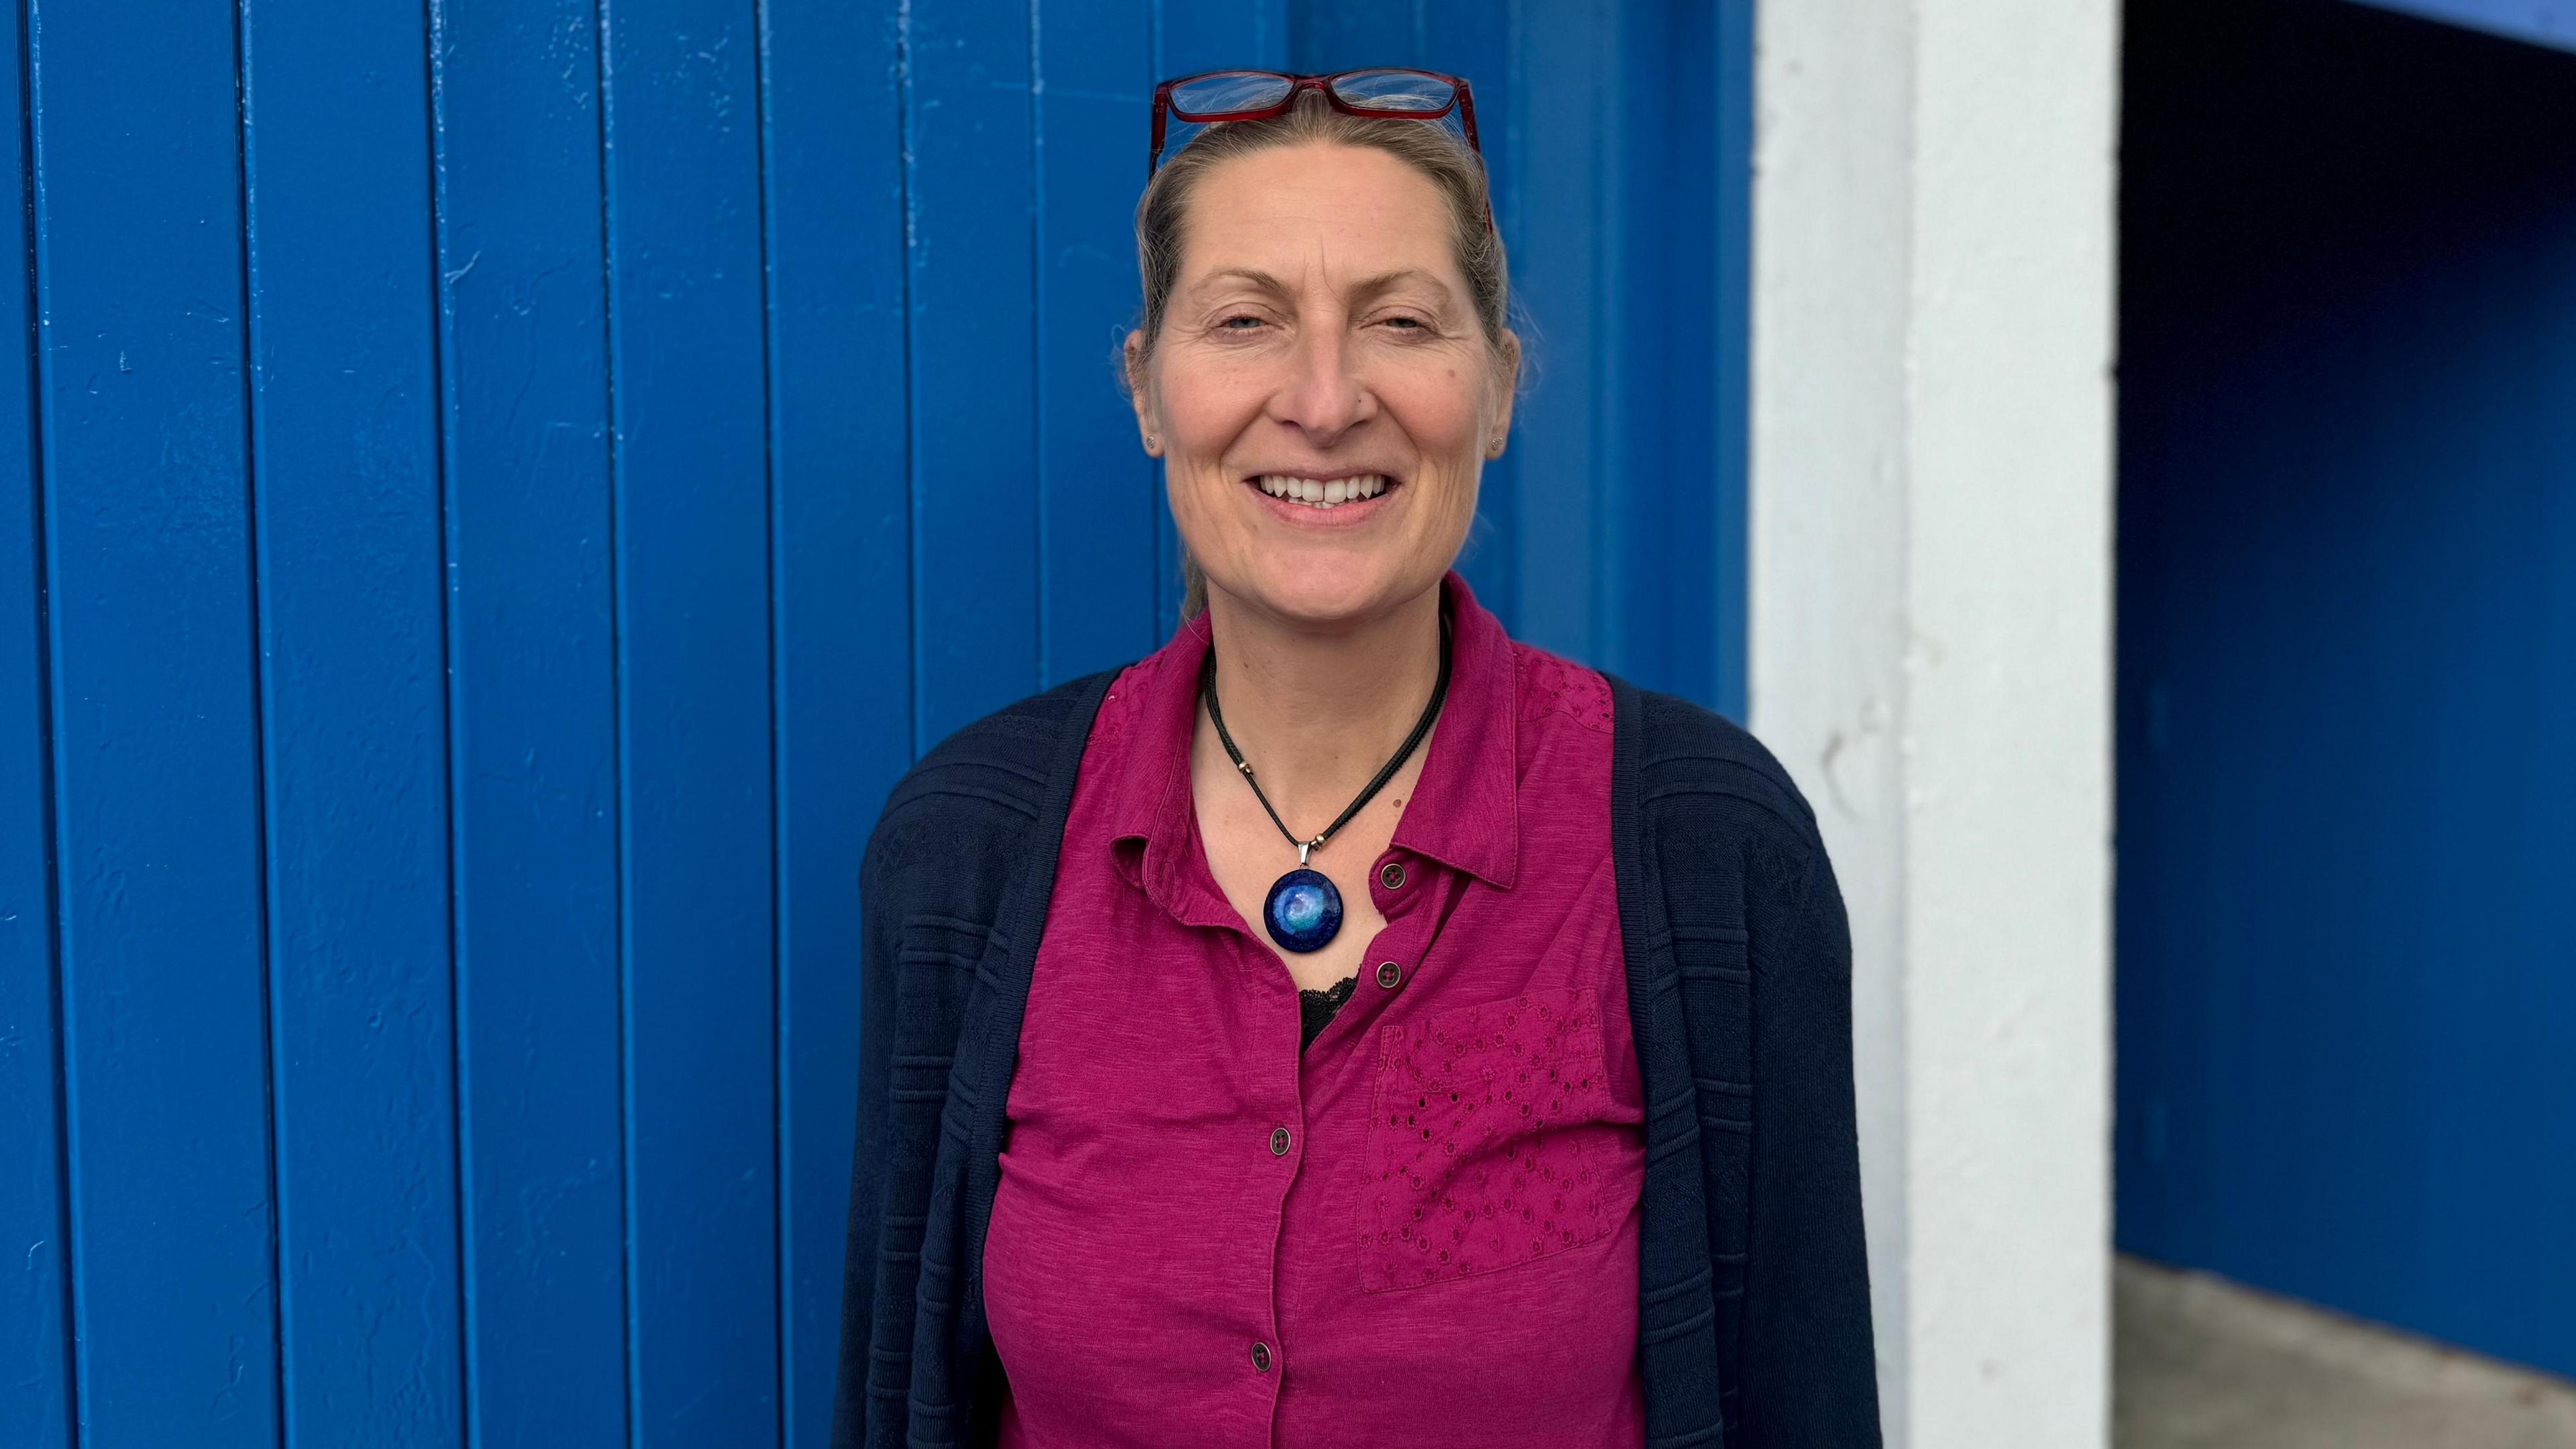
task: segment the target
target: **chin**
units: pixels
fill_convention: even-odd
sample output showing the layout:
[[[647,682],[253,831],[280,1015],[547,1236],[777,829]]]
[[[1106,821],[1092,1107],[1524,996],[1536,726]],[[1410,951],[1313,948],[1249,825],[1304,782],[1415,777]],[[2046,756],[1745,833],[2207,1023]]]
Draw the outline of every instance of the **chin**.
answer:
[[[1399,565],[1395,561],[1346,558],[1274,561],[1253,571],[1240,588],[1228,589],[1264,612],[1305,625],[1328,626],[1362,621],[1407,602],[1426,587],[1436,587],[1441,572]]]

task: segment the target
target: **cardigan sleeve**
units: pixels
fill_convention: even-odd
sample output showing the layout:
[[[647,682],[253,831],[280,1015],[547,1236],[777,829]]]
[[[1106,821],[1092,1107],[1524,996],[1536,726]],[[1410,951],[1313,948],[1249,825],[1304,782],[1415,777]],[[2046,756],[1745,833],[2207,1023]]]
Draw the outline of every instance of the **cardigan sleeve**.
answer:
[[[1752,985],[1754,1090],[1743,1333],[1742,1434],[1729,1449],[1874,1449],[1881,1443],[1856,1135],[1851,1024],[1851,953],[1843,904],[1825,851],[1811,834],[1796,847],[1757,839],[1749,848],[1745,889]]]
[[[890,1099],[895,1018],[894,946],[879,838],[872,838],[860,872],[861,911],[859,1077],[831,1449],[850,1449],[903,1441],[905,1399],[899,1394],[871,1405],[869,1380],[876,1312],[880,1238],[894,1130]]]

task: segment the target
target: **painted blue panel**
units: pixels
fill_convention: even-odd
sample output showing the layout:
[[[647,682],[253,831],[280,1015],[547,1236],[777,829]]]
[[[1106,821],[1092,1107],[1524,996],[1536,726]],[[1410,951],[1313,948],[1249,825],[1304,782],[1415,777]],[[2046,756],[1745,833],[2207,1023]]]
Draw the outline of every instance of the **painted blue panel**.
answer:
[[[26,1245],[0,1279],[0,1363],[13,1366],[0,1376],[0,1442],[35,1449],[63,1449],[70,1443],[72,1334],[67,1288],[57,992],[50,752],[50,665],[45,648],[42,522],[31,307],[32,241],[22,214],[5,247],[18,275],[0,295],[0,453],[0,656],[0,1141],[11,1145],[0,1157],[0,1245]],[[23,117],[22,71],[5,60],[20,53],[19,11],[0,12],[0,117]],[[29,180],[22,127],[0,124],[0,186],[25,199]]]
[[[837,1356],[857,1073],[858,939],[857,863],[884,793],[912,757],[909,504],[906,437],[904,211],[896,37],[883,16],[833,0],[771,0],[764,53],[771,293],[769,323],[776,625],[778,943],[782,1343],[786,1438],[793,1449],[826,1449]]]
[[[1648,83],[1617,85],[1604,111],[1612,129],[1603,205],[1612,222],[1602,281],[1607,304],[1599,373],[1607,423],[1592,491],[1606,534],[1595,655],[1634,677],[1693,697],[1710,697],[1709,657],[1719,622],[1707,596],[1715,498],[1709,471],[1715,350],[1709,346],[1715,273],[1707,242],[1716,233],[1715,130],[1710,91],[1690,83],[1717,70],[1710,11],[1702,7],[1630,8],[1621,10],[1612,73]],[[1672,185],[1675,176],[1702,178],[1699,185]]]
[[[418,14],[326,0],[264,0],[246,12],[243,97],[263,701],[282,1352],[289,1444],[454,1445],[462,1438],[450,954],[441,515],[426,39]]]
[[[1042,673],[1049,683],[1125,662],[1159,634],[1157,522],[1165,512],[1161,470],[1140,452],[1134,419],[1120,386],[1118,355],[1136,314],[1139,284],[1132,242],[1134,204],[1148,149],[1137,118],[1148,113],[1152,91],[1150,15],[1131,0],[1059,0],[1044,7],[1036,36],[1035,124],[1037,287],[1035,342],[1038,368],[1037,497],[1041,559],[1038,624]]]
[[[1715,143],[1708,161],[1713,200],[1705,251],[1680,257],[1677,270],[1705,264],[1711,273],[1707,327],[1698,342],[1710,355],[1707,383],[1710,511],[1704,596],[1677,599],[1676,610],[1710,609],[1707,693],[1696,697],[1739,722],[1749,717],[1749,501],[1751,369],[1753,164],[1755,136],[1755,0],[1718,0],[1703,65],[1684,55],[1676,61],[1673,83],[1683,117],[1693,104],[1706,107]],[[1689,692],[1686,660],[1667,687]],[[1676,566],[1686,575],[1694,564],[1686,556]],[[1675,346],[1687,351],[1692,342],[1686,333]]]
[[[1156,79],[1232,67],[1278,68],[1292,64],[1291,44],[1299,3],[1295,0],[1149,0],[1153,14]]]
[[[2566,50],[2576,50],[2576,6],[2565,0],[2361,0],[2365,3],[2504,37]]]
[[[643,1446],[775,1445],[778,1435],[769,546],[756,32],[751,8],[705,0],[619,0],[607,9],[605,85],[614,443],[627,1075],[628,1353],[635,1442]]]
[[[1318,73],[1380,65],[1430,66],[1431,62],[1425,33],[1427,17],[1419,6],[1370,3],[1366,0],[1308,0],[1292,7],[1289,17],[1290,61],[1294,71]],[[1501,19],[1500,7],[1488,7],[1487,15]]]
[[[484,1446],[615,1442],[627,1436],[617,737],[597,30],[589,1],[433,0],[443,377],[456,930],[469,1414]]]
[[[913,0],[902,8],[906,32],[911,418],[914,554],[937,565],[916,574],[913,608],[916,672],[916,743],[926,749],[959,726],[1034,690],[1039,680],[1035,630],[1039,557],[1032,448],[1036,402],[1031,340],[1033,244],[1030,11],[967,0]]]
[[[30,6],[31,93],[51,647],[57,672],[55,753],[79,1416],[87,1442],[267,1446],[279,1433],[264,982],[257,672],[244,429],[244,340],[235,46],[230,10],[84,0]]]
[[[1638,114],[1669,119],[1705,27],[1677,10],[1607,29],[1603,6],[1432,0],[1391,11],[1231,0],[1054,0],[1031,7],[806,0],[431,0],[427,55],[416,18],[261,0],[238,37],[222,13],[147,25],[121,6],[47,4],[28,117],[53,186],[32,192],[45,249],[22,278],[48,318],[29,415],[0,456],[43,486],[0,521],[0,1109],[19,1153],[0,1187],[0,1229],[26,1229],[1,1318],[0,1440],[62,1443],[70,1402],[90,1402],[99,1442],[823,1443],[833,1388],[857,1034],[855,866],[879,798],[917,749],[991,704],[1154,647],[1178,604],[1172,538],[1112,369],[1135,299],[1129,228],[1153,77],[1229,64],[1315,64],[1336,45],[1474,75],[1520,272],[1563,366],[1534,380],[1524,440],[1574,445],[1543,493],[1519,450],[1495,469],[1467,570],[1504,614],[1556,618],[1562,646],[1661,683],[1733,636],[1722,592],[1668,579],[1737,505],[1603,483],[1596,459],[1725,457],[1726,364],[1687,355],[1690,321],[1632,314],[1676,271],[1730,255],[1650,235],[1604,206],[1703,181],[1706,161],[1594,177],[1579,156],[1647,128],[1594,113],[1611,76],[1650,87]],[[1635,598],[1716,611],[1675,631],[1610,628]],[[1630,397],[1598,348],[1615,343],[1657,374]]]
[[[2251,7],[2208,1],[2131,10],[2124,136],[2120,573],[2117,1228],[2121,1244],[2565,1374],[2576,1369],[2576,999],[2576,922],[2563,907],[2576,835],[2576,410],[2576,58],[2341,5]]]
[[[1514,137],[1517,213],[1503,217],[1525,311],[1526,392],[1516,415],[1512,448],[1520,457],[1512,506],[1516,614],[1507,620],[1517,637],[1575,658],[1604,665],[1602,612],[1609,544],[1601,489],[1612,459],[1602,437],[1609,424],[1601,366],[1613,333],[1607,291],[1616,233],[1606,223],[1613,140],[1608,109],[1600,103],[1614,80],[1620,19],[1609,0],[1527,0],[1521,8],[1524,36],[1509,83],[1523,117]]]

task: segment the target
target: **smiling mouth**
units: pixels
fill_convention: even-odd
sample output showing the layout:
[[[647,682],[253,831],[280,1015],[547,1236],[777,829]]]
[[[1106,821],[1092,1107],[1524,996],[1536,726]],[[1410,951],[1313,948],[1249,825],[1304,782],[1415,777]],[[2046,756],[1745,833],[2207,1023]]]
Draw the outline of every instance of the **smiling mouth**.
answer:
[[[1258,475],[1247,480],[1251,485],[1283,502],[1298,503],[1318,509],[1330,509],[1380,496],[1398,485],[1387,475],[1362,475],[1330,479],[1317,479],[1286,475]]]

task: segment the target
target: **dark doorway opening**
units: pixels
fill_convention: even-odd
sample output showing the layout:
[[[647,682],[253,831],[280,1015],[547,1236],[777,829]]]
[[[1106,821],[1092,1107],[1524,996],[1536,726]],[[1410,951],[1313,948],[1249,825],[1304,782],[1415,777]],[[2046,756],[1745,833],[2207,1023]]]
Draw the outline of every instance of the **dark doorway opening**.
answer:
[[[2576,725],[2576,56],[2334,0],[2137,0],[2127,8],[2121,211],[2117,1241],[2128,1252],[2200,1268],[2562,1374],[2576,1374]]]

